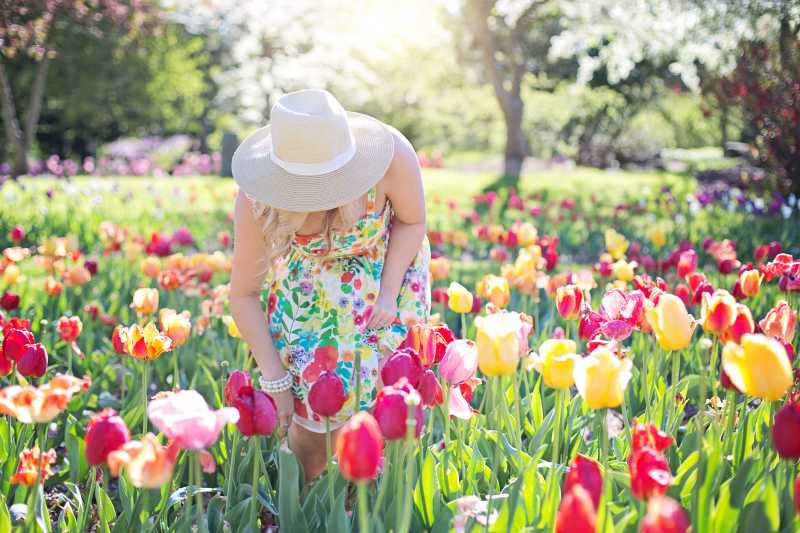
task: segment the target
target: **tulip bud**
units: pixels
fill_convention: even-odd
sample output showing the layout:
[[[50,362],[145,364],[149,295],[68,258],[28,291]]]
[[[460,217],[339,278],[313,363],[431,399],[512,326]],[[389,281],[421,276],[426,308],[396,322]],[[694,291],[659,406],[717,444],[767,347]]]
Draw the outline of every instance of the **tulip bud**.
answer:
[[[6,290],[0,297],[0,307],[7,311],[11,311],[19,307],[20,297]]]
[[[224,388],[224,397],[226,405],[233,406],[238,395],[240,389],[247,386],[252,386],[250,374],[239,370],[234,370],[229,376]]]
[[[734,297],[727,291],[723,289],[718,289],[712,295],[704,294],[702,298],[701,318],[700,321],[705,331],[711,333],[719,335],[726,330],[732,325],[735,318],[735,310],[736,302]]]
[[[720,335],[720,339],[724,344],[731,341],[738,344],[744,334],[751,334],[755,332],[755,324],[749,309],[746,305],[736,303],[735,316],[732,325]]]
[[[672,483],[673,479],[667,460],[661,453],[650,447],[643,447],[632,451],[628,461],[631,487],[631,491],[636,498],[645,500],[657,495],[663,495]]]
[[[596,460],[578,453],[570,464],[565,477],[562,494],[566,496],[576,485],[585,489],[591,498],[594,508],[598,508],[603,488],[603,480],[601,466]]]
[[[48,362],[48,355],[46,350],[43,345],[39,343],[27,345],[22,353],[17,360],[17,368],[20,374],[26,377],[41,377],[46,373]]]
[[[121,325],[117,325],[113,330],[111,338],[112,344],[117,354],[127,354],[127,348],[125,340],[123,338],[126,328]]]
[[[448,302],[449,308],[456,313],[467,313],[471,311],[473,304],[473,294],[457,282],[451,282],[451,283],[447,290]]]
[[[648,504],[646,517],[641,522],[639,533],[686,533],[690,527],[690,522],[683,509],[677,502],[666,496],[658,496],[651,499]]]
[[[598,347],[589,356],[575,360],[574,379],[579,393],[588,407],[592,409],[611,408],[620,406],[624,399],[624,392],[631,377],[631,368],[632,364],[630,358],[620,359],[606,347]]]
[[[443,403],[443,392],[442,387],[434,372],[428,368],[424,373],[421,379],[419,391],[420,396],[424,405],[429,407],[434,405]]]
[[[800,403],[795,399],[791,399],[781,408],[775,416],[774,423],[772,429],[773,445],[780,457],[793,460],[800,458]]]
[[[369,413],[361,411],[355,414],[342,428],[337,439],[336,452],[339,468],[344,478],[350,481],[363,481],[372,479],[376,477],[382,458],[383,441],[377,421]]]
[[[377,421],[384,438],[391,440],[406,438],[406,421],[408,417],[408,408],[406,404],[406,396],[412,393],[416,394],[416,390],[402,377],[398,382],[391,386],[386,386],[378,392],[373,411],[373,415]],[[419,437],[422,430],[423,416],[422,405],[417,405],[415,411],[416,424],[415,436]]]
[[[692,249],[684,251],[680,254],[676,268],[679,277],[684,278],[688,275],[696,270],[697,266],[697,253]]]
[[[108,408],[95,415],[89,422],[85,439],[86,443],[86,455],[88,463],[93,466],[101,465],[106,462],[109,453],[119,449],[131,438],[130,433],[123,419],[112,409]]]
[[[478,354],[476,345],[473,341],[465,339],[457,339],[449,344],[442,359],[439,364],[439,374],[449,385],[457,385],[469,379],[475,375],[477,369],[478,359]]]
[[[764,275],[757,270],[748,270],[740,274],[739,278],[741,291],[746,297],[755,296],[760,290],[760,288]]]
[[[4,356],[10,360],[17,361],[28,345],[34,343],[35,341],[33,334],[28,330],[15,328],[9,330],[4,333],[4,337],[2,345]]]
[[[415,350],[408,348],[403,348],[392,353],[384,364],[381,370],[381,378],[384,385],[389,386],[393,385],[398,382],[401,378],[406,378],[409,383],[416,388],[419,384],[423,371],[419,356]]]
[[[342,381],[336,373],[327,371],[321,374],[311,386],[308,393],[308,402],[313,412],[322,417],[333,417],[340,411],[346,399],[344,388]]]
[[[693,319],[688,313],[683,302],[679,297],[669,294],[662,294],[655,306],[648,306],[646,310],[646,317],[660,345],[667,350],[681,350],[689,345],[695,327]]]
[[[250,386],[243,386],[238,392],[233,405],[239,413],[239,417],[236,423],[238,429],[245,436],[261,435],[266,436],[272,434],[277,424],[277,410],[273,399],[261,390],[257,390]]]
[[[557,289],[556,294],[556,299],[557,309],[560,316],[568,320],[573,320],[579,317],[582,310],[583,298],[583,293],[576,285],[565,285]]]
[[[725,345],[722,354],[722,365],[733,384],[747,395],[773,401],[782,398],[791,386],[793,382],[792,367],[784,346],[778,340],[759,334],[744,334],[741,339],[741,345],[730,342]]]
[[[531,354],[532,366],[541,374],[546,385],[552,388],[569,388],[574,382],[573,373],[574,363],[578,359],[576,342],[568,339],[548,339],[540,346],[539,354]]]
[[[588,492],[582,487],[576,484],[570,491],[565,494],[560,503],[556,520],[555,529],[556,533],[596,533],[597,511]]]

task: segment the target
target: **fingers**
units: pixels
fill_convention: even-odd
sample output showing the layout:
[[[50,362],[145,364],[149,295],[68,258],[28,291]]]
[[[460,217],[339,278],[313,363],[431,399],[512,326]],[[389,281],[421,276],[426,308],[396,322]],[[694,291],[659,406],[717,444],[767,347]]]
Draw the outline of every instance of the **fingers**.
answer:
[[[367,325],[368,328],[373,329],[382,328],[387,326],[391,324],[394,319],[393,315],[387,311],[380,308],[375,308],[373,307],[371,315]]]
[[[278,428],[281,434],[285,434],[287,433],[292,420],[292,415],[291,411],[286,413],[279,413],[278,420]]]

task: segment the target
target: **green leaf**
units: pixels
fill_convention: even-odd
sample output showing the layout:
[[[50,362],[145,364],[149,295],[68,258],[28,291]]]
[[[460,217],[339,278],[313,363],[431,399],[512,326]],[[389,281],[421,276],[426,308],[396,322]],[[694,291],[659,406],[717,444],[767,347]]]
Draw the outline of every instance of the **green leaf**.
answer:
[[[350,531],[350,526],[344,504],[347,491],[343,489],[336,498],[331,512],[326,525],[327,530],[346,533]]]
[[[11,521],[10,514],[8,508],[6,504],[5,498],[0,498],[0,531],[7,532],[11,532]]]
[[[294,454],[288,448],[282,447],[279,451],[278,502],[279,518],[281,529],[292,532],[301,532],[308,531],[305,518],[301,512],[300,500],[301,468]]]
[[[109,524],[114,520],[116,513],[113,503],[106,492],[101,486],[96,486],[96,496],[98,508],[98,513],[103,523]]]
[[[426,454],[418,480],[414,490],[414,503],[426,527],[432,526],[436,517],[434,513],[434,497],[437,492],[437,483],[433,461],[433,453]]]

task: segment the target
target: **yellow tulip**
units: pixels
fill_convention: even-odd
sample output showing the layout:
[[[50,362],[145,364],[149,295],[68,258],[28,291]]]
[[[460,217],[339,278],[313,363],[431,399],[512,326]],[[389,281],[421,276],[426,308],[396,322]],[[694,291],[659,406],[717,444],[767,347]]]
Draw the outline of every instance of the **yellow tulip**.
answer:
[[[185,311],[178,313],[173,309],[164,308],[159,311],[159,319],[161,326],[162,332],[172,340],[175,347],[182,345],[187,341],[191,331],[191,323],[190,321],[191,315],[189,311]]]
[[[473,302],[473,295],[467,289],[457,282],[451,282],[451,283],[447,290],[448,300],[448,305],[451,310],[457,313],[467,313],[472,310]]]
[[[481,370],[486,376],[509,375],[515,372],[520,356],[520,319],[516,313],[509,313],[502,312],[475,318],[475,325],[477,329],[476,342],[478,353],[478,363]]]
[[[613,259],[617,260],[622,258],[627,250],[629,245],[628,240],[622,235],[617,232],[613,229],[610,228],[605,231],[605,237],[606,247]]]
[[[227,325],[228,329],[228,334],[232,337],[237,338],[241,338],[241,333],[232,316],[228,315],[223,316],[223,322]]]
[[[647,233],[647,237],[655,247],[660,248],[666,244],[666,233],[663,224],[654,224],[648,229]]]
[[[540,346],[539,354],[532,354],[530,360],[531,366],[541,374],[546,385],[552,388],[568,388],[574,383],[573,373],[575,361],[580,357],[576,354],[577,348],[575,341],[567,339],[548,339]]]
[[[646,318],[654,333],[659,344],[666,350],[680,350],[686,348],[690,343],[695,327],[694,319],[687,311],[683,301],[678,297],[672,294],[665,293],[660,295],[657,305],[647,304],[646,313]]]
[[[507,279],[503,277],[489,274],[483,277],[477,284],[477,291],[479,295],[485,298],[499,308],[503,308],[509,303],[510,297],[510,287]]]
[[[159,293],[157,289],[151,288],[139,288],[134,292],[133,299],[131,306],[138,314],[152,314],[158,309],[159,301]]]
[[[588,357],[576,359],[574,370],[574,380],[579,393],[590,409],[612,408],[621,405],[624,399],[624,392],[631,377],[631,370],[632,364],[630,359],[621,359],[605,346],[597,347]]]
[[[621,259],[612,264],[612,272],[617,280],[625,282],[631,281],[634,277],[634,273],[635,263],[626,261],[623,259]]]
[[[10,286],[15,284],[18,280],[20,276],[20,270],[17,265],[12,263],[8,265],[3,273],[3,280],[5,284]]]
[[[513,228],[517,236],[520,247],[527,247],[534,244],[538,238],[538,232],[536,227],[529,222],[524,222],[515,224]]]
[[[779,341],[761,334],[744,334],[741,339],[741,345],[730,342],[725,345],[722,356],[722,365],[729,378],[738,389],[750,396],[772,401],[781,399],[791,387],[793,382],[793,376],[792,367],[785,348]]]

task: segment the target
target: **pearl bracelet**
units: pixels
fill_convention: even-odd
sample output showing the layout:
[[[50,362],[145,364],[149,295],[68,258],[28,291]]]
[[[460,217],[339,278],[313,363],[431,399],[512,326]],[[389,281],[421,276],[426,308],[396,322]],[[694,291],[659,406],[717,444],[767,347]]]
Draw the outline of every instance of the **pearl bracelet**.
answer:
[[[259,377],[259,382],[261,387],[265,392],[274,394],[277,393],[281,393],[291,389],[293,382],[293,378],[291,374],[287,372],[285,376],[276,380],[267,380],[262,376]]]

